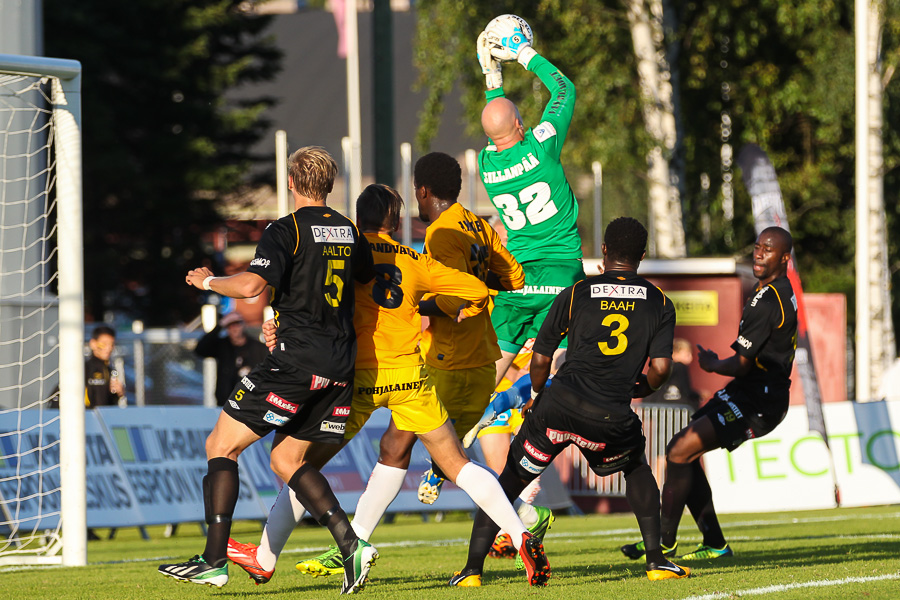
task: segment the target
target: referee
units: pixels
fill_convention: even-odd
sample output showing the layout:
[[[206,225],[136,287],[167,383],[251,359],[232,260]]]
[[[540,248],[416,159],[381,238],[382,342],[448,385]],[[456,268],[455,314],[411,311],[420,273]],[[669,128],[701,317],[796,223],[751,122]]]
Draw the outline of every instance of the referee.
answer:
[[[620,217],[608,224],[602,248],[606,271],[563,290],[555,299],[535,341],[531,369],[533,401],[521,429],[511,445],[500,481],[509,498],[514,498],[531,481],[541,474],[566,447],[575,443],[596,475],[607,476],[621,471],[625,474],[627,499],[636,516],[646,546],[647,576],[651,580],[689,577],[690,571],[665,559],[660,548],[659,488],[643,455],[646,443],[640,420],[630,407],[632,397],[643,397],[661,386],[671,374],[675,311],[671,301],[662,292],[635,272],[645,253],[647,230],[634,218]],[[479,510],[472,533],[467,564],[458,577],[480,574],[488,551],[499,528]],[[568,338],[567,360],[554,377],[553,385],[545,388],[553,355],[563,338]],[[649,357],[648,373],[641,375]]]

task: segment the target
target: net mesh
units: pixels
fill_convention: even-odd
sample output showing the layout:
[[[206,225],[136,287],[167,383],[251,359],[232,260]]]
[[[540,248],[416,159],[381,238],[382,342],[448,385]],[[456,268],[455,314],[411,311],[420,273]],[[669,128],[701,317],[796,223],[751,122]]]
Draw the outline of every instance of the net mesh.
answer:
[[[59,412],[51,407],[58,393],[59,371],[59,321],[58,317],[54,130],[51,115],[51,78],[0,74],[0,563],[19,556],[53,555],[60,547]]]

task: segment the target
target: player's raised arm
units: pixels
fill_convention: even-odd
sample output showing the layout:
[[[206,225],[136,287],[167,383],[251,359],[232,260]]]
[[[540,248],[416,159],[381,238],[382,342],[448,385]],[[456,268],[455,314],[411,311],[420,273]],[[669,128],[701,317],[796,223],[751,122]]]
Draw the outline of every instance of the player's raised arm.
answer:
[[[487,45],[493,58],[499,63],[515,60],[528,70],[534,72],[551,93],[551,99],[545,107],[540,123],[535,129],[536,135],[540,130],[539,141],[549,153],[559,157],[573,116],[576,97],[575,87],[572,81],[548,60],[537,53],[532,46],[534,38],[530,28],[524,20],[514,15],[504,15],[490,22],[484,31],[484,39],[479,36],[479,45]],[[486,95],[488,101],[503,95],[502,89],[493,89],[489,86]]]

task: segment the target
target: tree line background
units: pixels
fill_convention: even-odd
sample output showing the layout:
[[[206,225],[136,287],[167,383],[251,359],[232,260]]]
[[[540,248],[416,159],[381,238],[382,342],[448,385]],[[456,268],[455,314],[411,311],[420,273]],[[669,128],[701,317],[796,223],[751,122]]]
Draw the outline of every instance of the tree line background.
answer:
[[[247,14],[247,3],[233,0],[135,0],[126,2],[44,0],[46,55],[79,59],[83,64],[85,248],[87,312],[99,321],[107,310],[123,311],[152,325],[170,326],[197,316],[200,300],[178,275],[214,256],[203,235],[223,223],[216,207],[263,182],[275,182],[270,156],[254,156],[252,148],[269,126],[266,113],[274,98],[228,101],[229,89],[274,78],[281,67],[281,51],[265,31],[273,17]],[[688,256],[747,255],[754,239],[750,201],[735,164],[729,168],[734,181],[734,220],[723,218],[722,134],[737,154],[744,143],[756,143],[767,152],[778,174],[806,290],[846,293],[853,319],[854,283],[854,41],[852,0],[724,1],[716,3],[664,0],[665,47],[672,78],[679,139],[670,160],[684,173],[681,197]],[[462,89],[467,131],[478,138],[484,86],[474,53],[474,38],[492,17],[509,11],[521,15],[535,28],[535,48],[575,82],[579,101],[562,158],[571,180],[589,173],[593,160],[603,163],[605,213],[647,219],[647,151],[654,143],[645,128],[626,0],[563,0],[467,2],[455,0],[418,0],[414,63],[427,99],[419,120],[418,150],[426,152],[440,125],[445,102],[456,85]],[[900,195],[900,88],[894,73],[900,58],[900,0],[884,0],[883,58],[885,199],[891,273],[900,270],[898,199]],[[537,79],[512,62],[504,66],[504,90],[518,104],[527,126],[535,124],[549,95]],[[584,231],[592,218],[589,195],[581,194]],[[723,132],[723,113],[730,119],[730,129]],[[893,298],[895,316],[900,314],[900,302]]]

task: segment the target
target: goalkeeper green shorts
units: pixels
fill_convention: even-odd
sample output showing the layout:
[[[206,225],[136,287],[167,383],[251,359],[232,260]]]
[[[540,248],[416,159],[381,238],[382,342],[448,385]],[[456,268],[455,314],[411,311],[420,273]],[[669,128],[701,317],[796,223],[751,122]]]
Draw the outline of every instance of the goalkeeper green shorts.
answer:
[[[579,258],[569,260],[546,260],[530,261],[522,263],[525,276],[525,285],[522,289],[508,292],[501,292],[497,295],[491,317],[501,350],[516,353],[528,339],[536,337],[553,301],[562,290],[585,278],[583,263]],[[566,348],[565,338],[559,347]]]

